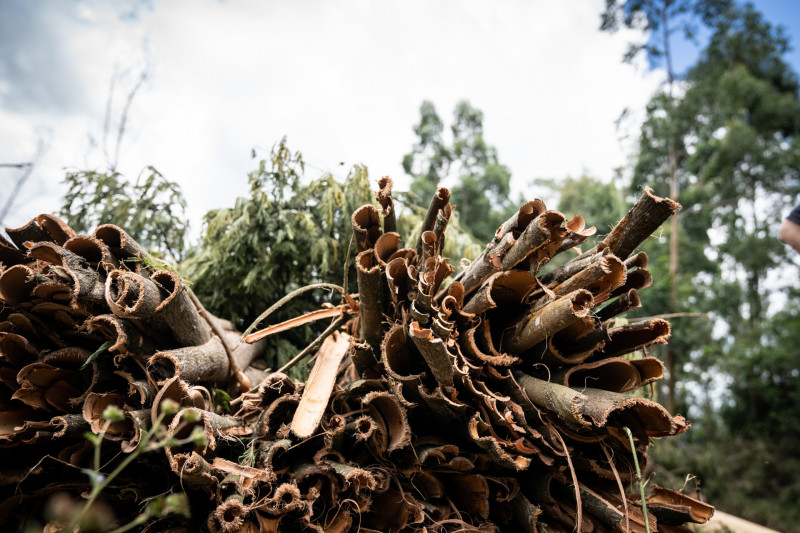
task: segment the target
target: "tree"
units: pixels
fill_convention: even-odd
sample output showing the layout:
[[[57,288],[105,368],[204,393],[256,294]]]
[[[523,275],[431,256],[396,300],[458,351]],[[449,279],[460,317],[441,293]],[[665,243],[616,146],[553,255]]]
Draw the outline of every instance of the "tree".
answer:
[[[708,309],[726,323],[728,332],[705,350],[694,347],[693,371],[707,373],[711,367],[731,374],[735,382],[748,379],[738,361],[772,342],[769,324],[774,318],[765,308],[775,288],[764,282],[792,262],[787,250],[773,236],[779,214],[794,202],[800,190],[798,168],[800,161],[800,106],[797,77],[781,58],[789,44],[780,29],[774,29],[751,5],[729,9],[718,18],[710,41],[697,64],[687,73],[685,94],[677,101],[671,114],[668,98],[663,94],[656,95],[648,107],[648,116],[642,128],[639,157],[634,174],[634,186],[649,184],[662,193],[666,190],[667,143],[672,136],[678,154],[677,167],[683,206],[679,289],[690,288],[691,300],[678,299],[683,310]],[[750,400],[734,387],[730,400],[735,404],[747,405]],[[687,337],[683,328],[675,343],[679,348]],[[709,228],[714,228],[714,241],[710,240]]]
[[[439,185],[452,183],[452,201],[464,216],[460,220],[461,225],[478,240],[485,243],[493,237],[496,229],[513,211],[516,202],[510,201],[510,170],[499,162],[497,150],[485,142],[483,134],[483,113],[465,101],[458,102],[450,129],[452,140],[449,144],[443,137],[444,125],[431,102],[425,100],[420,107],[420,122],[413,127],[418,139],[411,151],[403,157],[403,170],[412,177],[411,189],[420,203],[428,202]]]
[[[233,320],[240,327],[245,328],[272,304],[295,289],[318,282],[342,283],[349,239],[352,233],[350,215],[357,208],[372,201],[367,169],[357,164],[342,184],[329,174],[308,183],[304,182],[304,164],[301,153],[289,150],[285,138],[273,147],[269,159],[260,161],[257,169],[249,174],[250,197],[237,199],[234,207],[214,210],[206,214],[203,238],[195,252],[183,265],[197,295],[211,312]],[[312,341],[320,325],[306,325],[273,337],[265,356],[270,367],[275,370]],[[331,296],[317,292],[304,294],[292,300],[268,318],[270,324],[298,316],[317,307]],[[357,277],[352,265],[348,279],[354,284]]]
[[[65,196],[60,213],[76,232],[89,232],[99,224],[112,223],[121,227],[140,243],[154,251],[156,255],[180,262],[184,257],[186,250],[186,240],[189,224],[185,217],[186,204],[180,185],[167,179],[153,167],[146,167],[133,184],[118,172],[111,170],[105,172],[89,170],[68,172],[65,179],[68,190]]]
[[[698,19],[707,26],[712,25],[733,3],[729,0],[606,0],[606,9],[601,16],[601,30],[613,33],[623,26],[643,31],[650,36],[647,43],[631,43],[624,57],[624,61],[630,61],[641,52],[645,52],[651,63],[663,58],[667,76],[664,93],[659,97],[666,119],[664,125],[666,133],[666,168],[669,178],[669,197],[677,202],[680,198],[679,160],[681,156],[673,120],[674,110],[674,95],[676,76],[673,66],[670,42],[673,34],[680,29],[686,38],[692,39],[697,30],[693,21]],[[678,307],[680,212],[672,216],[670,227],[669,296],[668,312],[675,313]],[[675,382],[676,364],[675,347],[670,345],[667,354],[667,363],[669,378],[666,405],[671,412],[675,410]]]

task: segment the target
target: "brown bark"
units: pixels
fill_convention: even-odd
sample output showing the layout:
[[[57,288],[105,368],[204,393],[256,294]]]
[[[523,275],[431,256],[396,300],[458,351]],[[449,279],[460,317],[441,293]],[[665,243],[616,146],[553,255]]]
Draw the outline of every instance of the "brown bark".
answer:
[[[378,180],[378,190],[376,194],[376,199],[382,208],[381,213],[383,217],[383,233],[396,232],[396,216],[392,197],[391,193],[393,182],[387,175]]]
[[[366,204],[355,211],[351,217],[351,221],[353,232],[359,252],[366,250],[373,247],[382,233],[378,211],[372,204]]]
[[[358,254],[355,260],[359,293],[360,327],[361,337],[365,339],[375,353],[378,353],[383,335],[383,301],[383,292],[381,268],[377,262],[372,248]]]
[[[442,187],[437,190],[430,204],[422,225],[419,238],[416,244],[415,249],[418,256],[422,256],[422,234],[426,231],[431,231],[433,230],[440,211],[449,205],[450,193],[449,189]]]
[[[504,334],[502,346],[514,355],[532,347],[570,325],[580,318],[588,316],[593,302],[591,294],[584,290],[579,290],[549,303],[528,315]]]
[[[212,335],[211,329],[207,322],[201,317],[199,311],[192,302],[183,283],[176,273],[166,270],[158,270],[149,278],[166,291],[167,295],[154,311],[153,318],[163,322],[171,331],[177,342],[185,346],[201,345],[208,341]]]

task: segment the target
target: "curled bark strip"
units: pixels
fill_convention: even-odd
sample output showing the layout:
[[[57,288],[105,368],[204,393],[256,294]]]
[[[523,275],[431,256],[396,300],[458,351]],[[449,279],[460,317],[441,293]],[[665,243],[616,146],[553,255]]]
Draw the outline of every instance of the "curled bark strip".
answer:
[[[532,347],[589,314],[593,299],[591,294],[584,290],[578,290],[547,304],[540,309],[529,314],[521,321],[506,332],[503,337],[502,347],[514,355]]]
[[[194,487],[202,487],[216,484],[216,479],[211,474],[211,467],[207,461],[198,453],[193,451],[189,454],[175,454],[175,461],[177,468],[177,473],[181,479],[181,483]]]
[[[424,372],[424,368],[418,362],[419,358],[413,356],[409,351],[405,335],[404,328],[399,324],[395,324],[387,333],[384,337],[381,349],[381,361],[388,374],[394,379],[403,383],[410,382],[418,384]]]
[[[83,401],[92,385],[97,382],[97,371],[96,367],[78,371],[53,365],[75,366],[69,362],[72,357],[80,357],[79,362],[85,361],[89,354],[86,350],[74,347],[51,352],[45,360],[27,365],[18,371],[16,379],[20,387],[12,397],[32,406],[51,411],[62,412],[72,411],[74,405],[78,405]]]
[[[610,293],[609,297],[613,298],[634,289],[638,291],[648,287],[652,285],[652,276],[645,268],[640,268],[628,272],[626,282],[621,286]]]
[[[159,270],[152,274],[151,279],[165,290],[168,295],[155,309],[154,318],[161,321],[168,326],[176,340],[183,345],[188,346],[201,345],[205,343],[211,338],[212,334],[210,326],[201,316],[197,308],[192,302],[185,286],[176,273],[166,270]]]
[[[632,352],[653,344],[665,344],[670,335],[671,330],[669,322],[662,319],[654,319],[634,322],[609,330],[609,336],[611,340],[607,343],[599,357],[611,357]]]
[[[591,387],[616,392],[624,392],[642,387],[644,381],[637,367],[629,360],[619,357],[615,357],[591,363],[587,363],[569,368],[567,371],[554,376],[554,380],[566,386],[580,390],[584,387]]]
[[[421,328],[417,322],[412,322],[409,329],[409,334],[412,340],[426,361],[433,375],[442,387],[452,387],[454,383],[453,380],[454,375],[452,357],[449,353],[442,339],[435,337],[431,329]]]
[[[676,434],[684,431],[689,426],[685,419],[680,415],[673,417],[659,404],[650,400],[592,388],[585,388],[581,393],[586,399],[582,407],[582,414],[591,420],[596,427],[612,426],[616,428],[629,427],[637,437],[662,437]]]
[[[596,227],[594,226],[586,229],[585,221],[583,217],[579,215],[575,215],[566,225],[567,233],[559,247],[555,253],[559,253],[573,248],[578,245],[583,244],[588,238],[590,236],[596,234]]]
[[[105,306],[105,279],[100,273],[90,268],[84,258],[51,242],[40,242],[33,245],[28,252],[30,256],[57,266],[63,267],[72,279],[72,294],[73,298],[72,305],[77,309],[82,304]]]
[[[602,349],[607,341],[606,330],[602,328],[590,334],[583,335],[573,342],[569,342],[572,338],[569,332],[570,328],[566,328],[554,336],[535,346],[525,353],[524,357],[531,361],[540,362],[557,367],[564,365],[576,365],[582,363],[598,350]],[[576,324],[587,324],[579,320]]]
[[[99,434],[103,429],[105,422],[102,417],[103,412],[107,407],[112,406],[118,407],[121,411],[125,407],[126,395],[113,392],[111,393],[93,393],[88,394],[83,404],[82,413],[84,419],[90,424],[91,430],[94,434]],[[128,422],[123,420],[110,423],[104,437],[109,440],[118,441],[124,440],[131,429]]]
[[[386,275],[390,290],[390,294],[394,305],[397,308],[404,302],[408,300],[409,292],[413,286],[415,278],[409,270],[409,266],[405,258],[398,257],[389,261],[386,267]]]
[[[206,382],[216,384],[223,384],[227,382],[229,371],[229,363],[221,340],[215,336],[203,345],[197,346],[191,346],[156,352],[148,361],[148,368],[162,383],[171,378],[177,376],[190,383],[197,383]]]
[[[144,275],[148,275],[151,273],[141,260],[143,259],[152,261],[152,256],[137,242],[121,228],[113,224],[104,224],[96,228],[92,236],[98,239],[104,243],[116,257],[123,261],[128,267]],[[135,261],[127,261],[131,259],[135,259]]]
[[[686,522],[690,522],[702,524],[707,522],[713,515],[715,509],[710,505],[674,490],[664,488],[654,484],[651,491],[645,498],[647,505],[648,511],[653,513],[658,519],[659,527],[663,524],[674,525],[681,525]]]
[[[632,309],[641,307],[641,301],[637,289],[631,289],[621,294],[595,314],[600,321],[605,321],[628,311]]]
[[[359,341],[355,338],[352,338],[349,353],[354,366],[359,376],[370,377],[378,377],[381,373],[380,364],[376,358],[374,349],[366,342]],[[371,372],[371,375],[367,375]]]
[[[636,368],[641,378],[641,386],[643,386],[662,379],[664,376],[664,372],[665,368],[663,363],[658,359],[654,357],[644,357],[640,359],[633,359],[631,362]]]
[[[230,498],[216,508],[208,517],[206,524],[211,533],[242,533],[242,529],[245,523],[245,517],[249,514],[250,509],[244,505],[240,499],[236,498]]]
[[[378,483],[372,474],[367,470],[360,468],[351,466],[330,460],[324,460],[321,462],[334,470],[344,481],[345,487],[350,487],[357,492],[365,491],[374,491],[377,487]]]
[[[436,238],[435,251],[436,255],[440,254],[444,247],[445,237],[445,231],[453,210],[455,207],[448,204],[438,211],[432,231]]]
[[[497,438],[493,435],[491,426],[483,421],[477,413],[469,420],[468,427],[468,432],[471,439],[480,447],[485,450],[494,463],[502,467],[508,468],[514,471],[519,471],[527,469],[531,463],[531,458],[510,453],[503,448]]]
[[[8,267],[20,264],[30,263],[34,260],[28,257],[24,252],[13,245],[0,235],[0,265]]]
[[[76,236],[75,231],[65,222],[57,216],[50,214],[40,214],[34,219],[39,226],[47,232],[47,233],[55,243],[62,246],[70,239]]]
[[[531,222],[546,211],[546,206],[541,200],[535,199],[524,204],[520,208],[513,216],[499,227],[495,234],[494,243],[498,242],[507,234],[511,232],[522,233]]]
[[[111,272],[106,280],[105,293],[106,302],[114,314],[123,318],[135,318],[147,320],[152,318],[156,310],[163,300],[166,292],[157,283],[134,272],[116,269]]]
[[[591,427],[591,423],[583,416],[583,409],[586,402],[585,396],[571,388],[538,379],[516,371],[514,377],[527,396],[534,404],[551,412],[573,429],[577,431],[583,431]]]
[[[645,187],[642,195],[627,214],[612,230],[603,242],[615,255],[624,260],[647,238],[656,230],[671,216],[681,208],[679,204],[668,198],[655,197],[651,188]]]
[[[381,207],[381,213],[384,218],[383,225],[383,229],[384,233],[396,231],[396,219],[393,201],[391,194],[393,183],[392,179],[388,176],[384,176],[378,180],[378,190],[376,194],[376,199]]]
[[[238,436],[250,434],[250,429],[245,426],[242,420],[231,416],[221,415],[194,407],[190,407],[180,411],[174,416],[167,429],[168,435],[177,440],[183,440],[191,436],[195,428],[200,428],[205,441],[202,445],[192,442],[178,446],[165,446],[164,451],[171,467],[174,472],[179,473],[179,467],[176,457],[179,453],[187,453],[186,448],[188,447],[202,456],[216,449],[218,438],[224,438],[231,435]]]
[[[503,271],[490,276],[472,296],[463,308],[464,312],[478,315],[497,307],[518,304],[522,302],[536,285],[536,281],[528,271]]]
[[[26,224],[18,228],[6,228],[6,232],[11,240],[20,250],[24,250],[28,248],[25,243],[29,242],[33,243],[45,241],[49,242],[53,242],[53,238],[41,227],[37,223],[36,219],[32,219]]]
[[[422,251],[420,264],[423,271],[429,259],[435,257],[437,246],[436,247],[437,239],[437,235],[432,231],[424,231],[420,237],[420,240],[422,244]]]
[[[448,205],[451,193],[449,189],[442,187],[435,192],[425,216],[420,233],[420,237],[417,242],[415,248],[418,256],[422,257],[422,244],[421,235],[426,231],[432,231],[436,222],[436,219],[440,211]]]
[[[459,346],[463,349],[464,353],[484,363],[488,363],[498,367],[509,367],[520,362],[520,358],[515,356],[500,352],[494,347],[489,322],[485,320],[481,325],[467,330],[464,335],[459,337]]]
[[[391,232],[385,232],[376,242],[374,250],[376,260],[379,265],[385,268],[387,263],[393,255],[399,250],[400,240],[400,235],[393,231]]]
[[[107,272],[119,267],[119,262],[113,255],[105,243],[93,237],[85,236],[74,236],[63,244],[64,249],[68,250],[84,258],[90,266],[95,269],[101,267]]]
[[[109,340],[113,340],[114,344],[107,349],[111,352],[122,353],[132,353],[140,356],[152,354],[156,349],[151,338],[145,334],[130,321],[113,314],[95,315],[85,322],[85,326],[88,332],[97,334]]]
[[[40,355],[40,351],[24,337],[13,333],[0,333],[0,361],[6,365],[16,368],[21,368],[26,365],[36,361]]]
[[[515,244],[516,238],[513,233],[506,233],[496,244],[491,244],[464,270],[457,276],[456,281],[459,281],[463,286],[465,295],[470,293],[477,289],[489,276],[503,269],[502,260],[503,255]]]
[[[615,255],[607,255],[600,257],[596,261],[589,264],[582,270],[551,290],[559,297],[579,289],[585,289],[592,293],[595,304],[604,301],[613,290],[623,285],[626,279],[626,270],[624,264]]]
[[[150,412],[147,408],[142,410],[132,411],[129,410],[124,412],[125,419],[130,428],[128,433],[123,435],[121,446],[121,450],[125,453],[131,453],[137,448],[141,440],[143,434],[149,427],[149,416]]]
[[[82,436],[86,432],[91,430],[90,425],[83,417],[82,414],[65,414],[53,417],[50,421],[50,424],[54,429],[53,438],[64,438],[68,439]]]
[[[406,411],[395,396],[389,393],[376,391],[366,395],[363,400],[363,405],[368,408],[374,420],[381,422],[386,429],[386,434],[388,439],[386,451],[389,452],[409,446],[411,442],[411,430],[407,418]]]
[[[274,493],[267,501],[264,510],[267,513],[274,516],[282,515],[305,507],[305,503],[301,497],[300,491],[294,483],[282,483],[276,488]]]
[[[351,223],[359,252],[372,248],[382,233],[378,211],[372,204],[365,204],[356,210],[351,217]]]
[[[626,269],[631,270],[635,268],[645,268],[649,265],[649,260],[645,251],[641,251],[625,260],[624,264],[625,264]]]
[[[373,349],[377,353],[380,347],[383,335],[383,316],[382,312],[383,306],[382,298],[383,294],[381,267],[376,261],[374,251],[370,249],[358,254],[355,260],[359,293],[359,311],[361,335]]]
[[[350,342],[350,337],[344,333],[335,333],[325,339],[318,353],[318,357],[310,374],[300,402],[292,420],[291,427],[294,434],[301,438],[309,437],[317,430],[328,403],[336,378],[339,366],[347,352]]]
[[[502,259],[502,267],[506,270],[511,269],[539,249],[550,242],[557,242],[559,246],[567,231],[562,225],[565,221],[564,215],[557,211],[547,211],[538,217],[528,225],[513,245],[505,254]]]
[[[17,264],[3,271],[0,275],[0,298],[8,305],[16,306],[30,300],[36,287],[52,281],[52,280],[27,266],[22,264]]]
[[[189,388],[186,382],[182,381],[179,376],[175,376],[162,385],[155,397],[151,410],[151,421],[154,425],[161,413],[161,405],[164,400],[170,400],[183,407],[192,407],[193,403],[189,392]],[[166,417],[165,422],[170,420]]]

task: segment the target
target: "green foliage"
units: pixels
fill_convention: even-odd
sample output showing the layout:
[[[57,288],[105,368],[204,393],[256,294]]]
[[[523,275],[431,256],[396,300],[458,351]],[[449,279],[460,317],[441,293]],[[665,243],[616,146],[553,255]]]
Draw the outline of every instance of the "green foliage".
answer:
[[[269,160],[263,160],[249,176],[250,197],[237,199],[234,207],[211,211],[206,215],[204,233],[201,244],[183,265],[198,297],[212,313],[232,319],[241,329],[248,326],[261,312],[286,294],[302,286],[322,281],[341,284],[351,231],[350,215],[358,207],[372,200],[367,171],[363,166],[355,166],[342,184],[329,174],[308,183],[304,178],[304,164],[300,152],[291,153],[284,139],[272,149]],[[267,362],[271,368],[278,368],[309,343],[327,324],[303,326],[274,337],[269,343]],[[276,323],[312,310],[331,298],[328,293],[305,293],[288,303],[270,317],[270,323]],[[356,278],[352,266],[349,278],[352,288]]]
[[[179,185],[168,180],[153,167],[147,167],[133,184],[118,172],[76,171],[67,173],[65,182],[68,187],[60,213],[68,224],[80,233],[89,233],[99,224],[112,223],[121,227],[138,242],[158,255],[181,261],[186,251],[186,234],[188,230],[188,223],[185,218],[186,203]]]
[[[678,30],[688,39],[693,40],[697,30],[696,20],[708,26],[712,25],[720,15],[731,7],[733,0],[606,0],[606,7],[601,16],[601,31],[615,32],[622,27],[640,30],[652,36],[650,40],[645,43],[630,43],[624,57],[624,61],[628,62],[644,51],[651,61],[669,54],[669,37]]]
[[[682,319],[676,322],[670,345],[677,354],[689,355],[679,367],[680,377],[701,383],[711,371],[734,373],[734,369],[752,357],[777,357],[776,352],[766,352],[761,348],[773,341],[775,332],[763,327],[773,319],[767,311],[767,303],[776,286],[764,283],[791,263],[790,251],[773,237],[780,213],[792,205],[800,189],[800,108],[796,76],[780,57],[788,46],[780,31],[774,29],[750,6],[725,11],[717,17],[713,35],[698,64],[688,71],[686,93],[671,106],[668,94],[660,93],[651,100],[643,126],[633,186],[650,185],[662,196],[669,192],[669,140],[674,141],[683,210],[681,214],[678,311],[709,311],[727,324],[729,333],[723,338],[711,338],[711,324]],[[645,246],[651,258],[654,283],[644,300],[648,313],[666,312],[669,306],[667,247]],[[730,402],[747,405],[749,398],[744,389],[733,387]]]
[[[499,162],[496,149],[485,141],[483,134],[483,113],[465,101],[459,102],[454,111],[454,118],[450,128],[451,142],[447,143],[443,136],[444,125],[431,101],[423,101],[420,110],[420,122],[413,127],[418,139],[411,151],[403,157],[403,168],[412,178],[411,189],[417,204],[426,207],[438,186],[453,183],[451,201],[462,215],[461,224],[477,241],[485,243],[492,239],[495,231],[518,207],[517,202],[510,200],[510,170]]]
[[[737,428],[741,435],[756,438],[768,435],[770,439],[785,442],[795,442],[800,439],[800,388],[797,384],[800,373],[797,357],[797,347],[800,343],[800,305],[797,300],[799,291],[794,291],[793,300],[787,307],[760,323],[757,330],[748,332],[755,337],[744,342],[739,341],[730,350],[736,350],[736,358],[730,357],[728,371],[731,375],[730,400],[721,411],[728,427]]]

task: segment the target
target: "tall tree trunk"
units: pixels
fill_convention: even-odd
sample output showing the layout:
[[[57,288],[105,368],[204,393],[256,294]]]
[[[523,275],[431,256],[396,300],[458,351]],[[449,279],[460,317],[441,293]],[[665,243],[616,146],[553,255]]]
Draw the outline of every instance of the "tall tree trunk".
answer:
[[[673,97],[674,77],[669,40],[669,22],[668,11],[671,1],[665,0],[662,11],[662,26],[664,45],[664,53],[667,70],[669,133],[669,145],[670,197],[675,202],[679,202],[679,187],[677,167],[678,159],[672,120],[674,101]],[[677,313],[678,293],[679,229],[679,216],[676,212],[671,219],[669,273],[670,292],[669,305],[669,313]],[[676,355],[671,345],[667,351],[667,365],[668,374],[666,407],[671,412],[675,412],[676,398],[675,390],[676,386]]]

